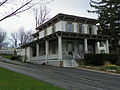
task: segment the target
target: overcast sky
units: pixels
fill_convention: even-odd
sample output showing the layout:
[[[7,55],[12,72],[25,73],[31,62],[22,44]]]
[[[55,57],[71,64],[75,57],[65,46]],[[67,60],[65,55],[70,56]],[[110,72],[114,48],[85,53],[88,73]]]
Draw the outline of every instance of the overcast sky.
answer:
[[[85,17],[92,18],[96,19],[98,17],[96,16],[98,15],[89,13],[86,11],[92,9],[89,4],[89,1],[91,0],[53,0],[55,1],[51,3],[48,5],[48,9],[49,8],[51,12],[50,11],[50,16],[52,17],[59,13],[62,13],[67,14],[80,16]],[[26,11],[28,12],[25,12],[21,14],[20,13],[20,17],[17,16],[11,17],[7,19],[2,21],[1,23],[0,21],[0,28],[1,28],[8,32],[9,33],[17,30],[21,27],[26,27],[24,28],[28,30],[31,29],[35,29],[35,22],[33,14],[32,15],[30,11]]]

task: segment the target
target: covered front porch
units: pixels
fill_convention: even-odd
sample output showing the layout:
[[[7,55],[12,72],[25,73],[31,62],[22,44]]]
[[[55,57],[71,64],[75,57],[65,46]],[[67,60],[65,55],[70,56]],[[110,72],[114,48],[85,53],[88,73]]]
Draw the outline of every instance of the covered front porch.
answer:
[[[46,36],[46,37],[35,41],[30,44],[29,45],[30,49],[29,47],[30,54],[29,52],[30,55],[25,54],[28,56],[29,56],[28,59],[29,62],[43,63],[44,62],[48,63],[51,62],[59,65],[64,64],[60,62],[66,60],[83,58],[83,55],[86,53],[98,53],[98,46],[97,42],[103,41],[106,42],[106,53],[109,53],[108,44],[108,38],[107,36],[99,35],[91,35],[75,33],[61,32],[57,32],[52,34],[48,36]],[[26,47],[28,47],[27,45]]]

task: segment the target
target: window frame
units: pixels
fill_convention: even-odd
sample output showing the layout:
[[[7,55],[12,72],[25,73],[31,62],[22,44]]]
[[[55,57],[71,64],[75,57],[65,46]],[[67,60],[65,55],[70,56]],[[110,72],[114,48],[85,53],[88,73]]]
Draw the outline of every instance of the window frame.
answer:
[[[52,26],[52,33],[56,32],[56,25],[54,23]]]
[[[47,29],[44,29],[44,36],[48,35],[47,34]]]
[[[71,42],[67,42],[66,48],[66,52],[67,50],[68,52],[73,50],[73,43]],[[71,44],[71,50],[68,50],[68,44]]]
[[[93,25],[88,25],[87,30],[88,34],[94,34],[94,32]]]
[[[84,53],[84,43],[79,42],[78,44],[78,52],[80,53]],[[80,47],[79,46],[82,45],[83,49],[83,50],[80,51]]]
[[[73,22],[68,21],[66,24],[66,31],[69,32],[74,32],[74,27]],[[71,30],[69,30],[68,25],[69,24],[71,24],[72,25]]]
[[[79,23],[77,25],[77,32],[83,34],[83,24]],[[79,25],[81,25],[81,33],[80,30]]]

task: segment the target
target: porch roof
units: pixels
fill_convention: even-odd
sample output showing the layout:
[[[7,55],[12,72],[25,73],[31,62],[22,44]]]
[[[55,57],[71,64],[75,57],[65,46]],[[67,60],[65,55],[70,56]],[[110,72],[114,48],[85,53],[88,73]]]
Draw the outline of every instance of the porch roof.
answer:
[[[35,37],[39,36],[39,31],[35,32],[37,33],[32,34],[33,37]]]
[[[54,33],[53,33],[42,38],[31,42],[29,43],[27,43],[21,46],[21,47],[25,47],[34,45],[36,43],[42,43],[46,41],[44,40],[53,40],[57,38],[59,36],[61,36],[63,38],[76,39],[85,39],[86,38],[90,40],[95,40],[96,42],[108,40],[110,37],[106,35],[100,35],[88,34],[84,34],[73,32],[69,32],[59,31]]]

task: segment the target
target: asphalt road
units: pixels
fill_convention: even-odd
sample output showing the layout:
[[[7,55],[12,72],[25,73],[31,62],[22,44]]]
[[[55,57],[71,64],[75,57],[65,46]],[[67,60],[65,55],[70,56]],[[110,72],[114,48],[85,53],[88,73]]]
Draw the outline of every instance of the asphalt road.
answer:
[[[13,71],[27,75],[35,78],[52,84],[58,86],[67,90],[120,90],[120,76],[118,75],[111,75],[111,74],[95,72],[81,69],[67,68],[62,68],[47,66],[37,65],[21,63],[19,64],[18,62],[16,63],[20,65],[18,65],[2,62],[0,60],[0,67],[2,67]]]

